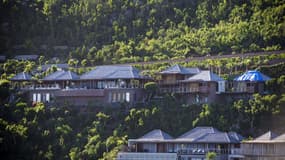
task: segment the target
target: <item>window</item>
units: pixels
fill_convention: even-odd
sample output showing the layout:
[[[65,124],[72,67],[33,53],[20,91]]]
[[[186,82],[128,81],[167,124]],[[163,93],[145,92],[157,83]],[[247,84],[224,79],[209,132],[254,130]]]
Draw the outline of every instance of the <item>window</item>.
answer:
[[[46,93],[46,102],[50,102],[50,94],[48,93]]]
[[[122,95],[122,100],[125,101],[126,99],[126,94],[124,92]]]
[[[33,95],[33,102],[36,102],[37,100],[37,94],[35,92]]]
[[[109,102],[112,102],[112,92],[110,92],[109,95]]]
[[[117,101],[121,101],[121,94],[119,93],[117,93]]]
[[[112,102],[116,102],[116,93],[113,93],[112,96]]]
[[[199,96],[200,95],[196,94],[196,103],[199,103]]]
[[[146,152],[154,153],[157,152],[156,149],[156,144],[150,143],[146,143],[144,144],[143,145],[143,151]]]
[[[130,102],[130,93],[128,92],[126,92],[126,101],[129,102]]]
[[[37,102],[41,102],[41,94],[39,92],[37,95]]]
[[[99,81],[97,83],[98,88],[100,89],[104,88],[103,82]]]

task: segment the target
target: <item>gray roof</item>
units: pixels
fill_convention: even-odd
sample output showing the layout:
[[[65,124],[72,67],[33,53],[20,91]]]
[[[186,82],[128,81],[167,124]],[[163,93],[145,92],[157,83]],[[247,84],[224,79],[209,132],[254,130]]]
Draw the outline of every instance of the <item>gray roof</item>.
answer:
[[[133,142],[174,142],[185,143],[183,142],[190,143],[239,143],[243,140],[242,136],[234,132],[228,132],[230,133],[225,132],[221,132],[218,130],[212,127],[197,127],[187,132],[179,137],[175,139],[174,139],[168,134],[160,130],[154,130],[137,139],[132,139],[128,141]]]
[[[191,77],[186,80],[184,80],[184,82],[193,81],[224,81],[224,79],[220,77],[216,74],[208,70],[203,70],[205,71],[202,71],[199,73]]]
[[[19,73],[10,79],[13,81],[24,81],[27,80],[25,81],[30,80],[32,79],[32,76],[29,74],[25,72],[20,72],[22,73]]]
[[[0,56],[0,61],[5,61],[6,60],[6,56]]]
[[[66,71],[60,70],[62,71],[57,71],[48,75],[42,79],[48,81],[61,80],[78,80],[79,78],[79,76],[75,73],[70,71]]]
[[[156,130],[153,130],[149,132],[143,136],[138,139],[149,139],[162,140],[169,139],[173,139],[173,137],[159,129],[154,129]]]
[[[230,132],[231,133],[221,132],[219,133],[207,133],[193,140],[193,142],[200,143],[240,143],[240,141],[244,138],[236,133]]]
[[[200,143],[240,143],[240,142],[243,138],[242,136],[234,132],[228,132],[230,133],[225,132],[221,132],[218,130],[212,127],[197,127],[187,132],[176,139],[174,140],[177,141],[183,142]]]
[[[221,132],[216,129],[212,127],[197,127],[185,133],[176,139],[179,139],[177,140],[182,139],[180,140],[184,139],[191,140],[197,139],[196,138],[209,133],[219,133]]]
[[[35,60],[40,56],[36,55],[18,55],[14,57],[14,59],[21,60]]]
[[[84,80],[93,79],[148,79],[148,77],[144,76],[141,75],[138,69],[130,65],[109,65],[111,66],[105,65],[107,66],[98,66],[93,70],[92,70],[89,72],[84,74],[79,78]]]
[[[161,72],[159,73],[162,74],[196,74],[200,72],[200,69],[198,68],[186,68],[181,66],[177,64],[173,66],[172,66]]]
[[[226,133],[208,133],[204,134],[201,136],[193,140],[193,142],[206,143],[229,143],[231,142],[229,136],[228,138],[228,134]]]
[[[271,131],[269,131],[260,136],[254,139],[254,141],[264,141],[271,140],[277,137],[278,135]]]
[[[132,139],[128,141],[139,142],[155,142],[168,141],[173,139],[174,138],[167,133],[159,129],[154,129],[156,130],[153,130],[149,132],[141,137],[137,139]]]
[[[67,69],[69,68],[69,65],[66,63],[62,64],[46,64],[41,66],[41,71],[45,71],[52,67],[53,66],[58,67],[56,68]]]
[[[260,136],[252,140],[248,141],[245,142],[247,143],[265,143],[270,142],[278,136],[278,135],[271,131],[269,131]]]
[[[285,143],[285,133],[279,136],[273,132],[269,131],[260,136],[252,140],[246,141],[243,143]]]
[[[229,132],[228,135],[231,140],[231,141],[235,141],[240,142],[245,138],[239,134],[235,132]]]
[[[273,142],[285,142],[285,133],[273,139]]]

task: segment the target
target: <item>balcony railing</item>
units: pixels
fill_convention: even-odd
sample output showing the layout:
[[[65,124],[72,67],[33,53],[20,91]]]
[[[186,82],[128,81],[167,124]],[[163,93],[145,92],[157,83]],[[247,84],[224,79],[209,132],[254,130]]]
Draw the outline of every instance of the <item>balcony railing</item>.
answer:
[[[63,90],[60,90],[55,93],[55,96],[62,97],[79,97],[88,96],[97,97],[101,97],[105,95],[104,90],[105,89],[67,89]]]
[[[180,155],[203,155],[208,153],[209,152],[214,152],[218,154],[241,154],[241,150],[239,149],[226,149],[210,148],[206,149],[200,148],[190,148],[188,149],[182,149],[178,150],[177,154]]]
[[[177,158],[177,154],[175,153],[153,153],[137,152],[119,152],[117,158],[117,160],[176,160]]]
[[[164,88],[160,88],[160,92],[165,93],[173,92],[174,93],[207,93],[209,91],[208,87],[195,87],[191,88],[185,87],[162,87]]]
[[[239,87],[228,89],[230,88],[226,89],[226,92],[231,93],[254,93],[255,91],[255,90],[254,86],[251,86],[247,87]]]

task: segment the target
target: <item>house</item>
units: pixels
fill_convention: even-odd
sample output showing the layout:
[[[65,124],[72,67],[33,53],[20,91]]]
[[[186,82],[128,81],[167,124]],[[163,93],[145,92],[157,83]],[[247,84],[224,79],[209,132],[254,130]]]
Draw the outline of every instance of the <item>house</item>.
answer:
[[[266,88],[266,82],[271,79],[270,78],[259,71],[254,70],[250,70],[236,77],[233,80],[229,80],[225,82],[225,92],[221,93],[221,97],[222,96],[224,101],[229,101],[236,100],[240,99],[247,100],[251,99],[253,94],[258,93],[262,95],[267,93]]]
[[[219,94],[225,92],[225,80],[220,77],[214,73],[208,70],[205,70],[185,80],[180,81],[181,85],[180,86],[180,93],[186,94],[187,100],[188,98],[188,103],[212,103],[216,101],[219,97]]]
[[[178,89],[178,81],[180,80],[184,80],[200,72],[200,69],[198,68],[186,68],[177,64],[175,65],[170,67],[158,73],[161,77],[161,79],[159,82],[159,84],[161,92],[172,92],[176,90],[177,87]]]
[[[91,89],[104,90],[104,97],[106,102],[113,103],[124,102],[133,103],[140,102],[144,101],[145,94],[143,88],[145,83],[149,82],[151,79],[148,77],[141,74],[139,70],[132,66],[128,65],[113,65],[111,66],[98,66],[93,70],[87,73],[83,74],[80,78],[80,86],[84,88]]]
[[[62,99],[59,96],[61,92],[67,89],[70,89],[77,88],[76,83],[80,78],[76,73],[70,71],[66,71],[60,70],[55,72],[48,75],[42,79],[41,79],[40,83],[36,83],[34,87],[34,90],[30,92],[30,96],[31,96],[33,102],[49,102],[52,100],[56,101],[54,102],[60,102],[58,101]]]
[[[38,59],[39,55],[36,55],[33,54],[29,55],[18,55],[14,57],[14,59],[19,60],[24,60],[22,61],[27,60],[36,61]]]
[[[246,141],[244,141],[241,145],[241,152],[244,156],[246,160],[268,160],[266,159],[275,160],[284,160],[285,158],[285,133],[281,135],[278,136],[278,135],[270,131],[268,131],[262,135],[252,140]]]
[[[161,75],[161,79],[159,82],[160,93],[175,93],[180,95],[180,98],[184,99],[187,103],[191,104],[196,103],[211,103],[215,101],[220,97],[219,94],[225,92],[225,80],[220,77],[214,73],[208,70],[201,70],[198,68],[186,68],[179,65],[174,65],[159,73]]]
[[[68,104],[78,106],[83,106],[87,105],[108,103],[109,104],[124,102],[131,104],[143,101],[145,96],[143,87],[145,83],[151,80],[150,78],[142,75],[137,69],[133,67],[128,65],[124,66],[120,65],[118,66],[99,66],[89,72],[84,74],[80,76],[75,73],[70,71],[60,70],[50,74],[43,78],[36,81],[31,79],[31,75],[25,77],[29,77],[29,79],[21,78],[25,75],[20,74],[15,76],[10,80],[14,83],[28,81],[30,85],[25,85],[25,91],[29,92],[29,97],[30,101],[35,102],[52,102],[60,105],[64,104]]]
[[[128,139],[128,152],[118,152],[117,160],[131,159],[135,160],[142,159],[148,160],[161,159],[175,159],[186,160],[190,159],[205,160],[207,152],[215,152],[217,155],[217,159],[223,160],[232,159],[242,159],[244,156],[237,154],[236,150],[239,150],[240,144],[243,138],[243,137],[238,134],[234,132],[222,132],[212,127],[197,127],[176,138],[174,138],[168,134],[158,129],[151,131],[148,133],[137,139]]]
[[[249,94],[255,93],[264,94],[265,90],[265,82],[271,79],[267,76],[263,74],[259,71],[254,70],[250,70],[239,76],[234,79],[232,89],[231,91],[237,93],[237,92],[242,93],[251,93]]]
[[[34,81],[32,77],[29,73],[25,72],[22,72],[15,75],[15,76],[10,79],[13,83],[12,84],[12,88],[23,90],[25,90],[31,87],[31,85],[33,82]]]

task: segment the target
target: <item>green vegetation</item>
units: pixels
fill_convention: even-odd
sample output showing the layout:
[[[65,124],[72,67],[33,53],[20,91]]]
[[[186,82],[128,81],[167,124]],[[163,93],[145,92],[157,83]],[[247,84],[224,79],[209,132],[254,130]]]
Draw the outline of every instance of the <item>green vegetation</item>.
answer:
[[[10,89],[10,78],[20,72],[32,72],[41,65],[49,63],[59,63],[61,60],[53,60],[49,57],[57,56],[72,67],[69,69],[80,74],[87,71],[94,65],[157,60],[175,60],[207,55],[220,55],[228,53],[243,53],[251,51],[267,51],[284,49],[285,35],[284,14],[285,4],[283,0],[278,1],[251,0],[242,2],[237,0],[203,0],[199,1],[183,0],[178,1],[148,0],[107,0],[72,0],[68,1],[60,0],[33,0],[29,1],[11,0],[1,0],[0,5],[1,26],[0,35],[0,53],[6,52],[9,57],[20,53],[14,51],[28,52],[42,55],[37,62],[10,60],[0,64],[0,155],[5,159],[113,159],[118,151],[123,150],[128,138],[136,138],[153,129],[159,128],[175,136],[179,135],[198,125],[211,125],[223,131],[236,131],[245,136],[253,136],[267,130],[269,126],[276,129],[284,125],[285,107],[285,62],[285,53],[262,56],[197,60],[177,63],[187,67],[198,67],[211,70],[225,78],[231,80],[235,74],[239,74],[249,69],[257,69],[273,78],[267,84],[269,94],[263,95],[255,94],[252,99],[228,102],[227,104],[189,105],[185,104],[173,94],[163,95],[163,101],[154,99],[157,87],[156,83],[147,83],[144,87],[148,94],[148,103],[130,109],[123,104],[118,108],[99,107],[73,108],[69,106],[63,106],[57,107],[40,104],[33,106],[27,102],[23,94]],[[173,64],[162,62],[135,65],[146,74],[158,79],[154,74]],[[57,69],[53,65],[48,71],[34,74],[37,80]],[[9,100],[10,95],[15,96],[13,102]],[[208,158],[212,159],[215,155],[209,153]]]
[[[217,156],[218,155],[214,152],[208,152],[206,155],[206,160],[215,160]]]
[[[83,112],[78,108],[72,108],[67,106],[57,107],[46,107],[42,104],[31,107],[22,100],[17,102],[3,105],[0,109],[0,150],[1,156],[7,159],[107,159],[111,159],[115,157],[117,152],[124,149],[128,138],[136,138],[153,129],[160,128],[174,136],[177,136],[187,131],[197,125],[212,125],[217,128],[224,131],[237,131],[245,136],[258,134],[261,132],[266,131],[268,126],[272,126],[278,117],[284,117],[285,113],[285,98],[284,93],[280,97],[276,95],[254,95],[254,98],[248,102],[244,101],[239,101],[226,105],[213,104],[205,105],[187,105],[183,104],[172,95],[166,96],[164,102],[153,102],[148,106],[133,108],[127,111],[127,106],[122,106],[117,108],[91,107],[86,108]],[[248,129],[253,126],[254,134]]]
[[[120,63],[155,60],[173,59],[212,54],[236,53],[254,51],[264,51],[284,49],[285,36],[284,15],[285,4],[283,0],[279,1],[270,1],[256,0],[242,1],[232,0],[228,1],[222,0],[208,0],[194,1],[184,0],[176,1],[170,0],[166,1],[160,0],[126,0],[106,1],[98,0],[94,1],[86,0],[79,1],[75,0],[68,1],[60,0],[33,0],[24,2],[16,0],[1,0],[0,8],[3,30],[1,30],[1,52],[12,54],[18,54],[12,48],[21,48],[26,52],[43,53],[50,57],[58,56],[67,62],[66,58],[78,60],[76,64],[88,65],[112,63]]]

